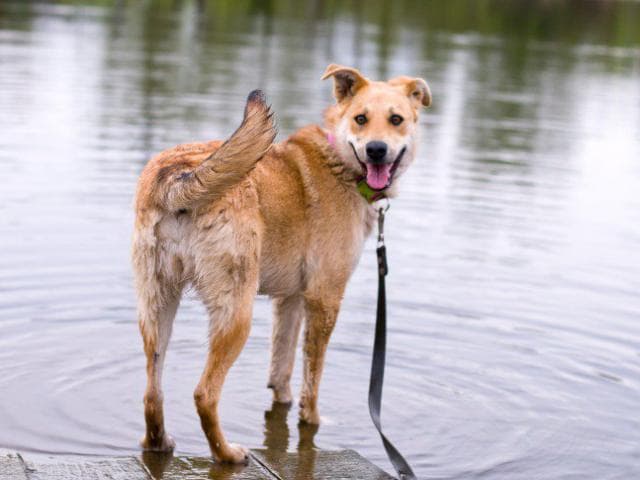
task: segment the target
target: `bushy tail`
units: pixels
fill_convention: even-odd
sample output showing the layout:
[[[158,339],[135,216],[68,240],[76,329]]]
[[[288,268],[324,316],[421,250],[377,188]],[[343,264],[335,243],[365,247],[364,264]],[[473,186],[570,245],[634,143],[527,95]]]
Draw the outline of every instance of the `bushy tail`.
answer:
[[[277,134],[272,111],[266,103],[265,94],[260,90],[254,90],[248,96],[242,123],[229,139],[192,171],[186,172],[168,182],[163,193],[164,205],[169,211],[192,208],[202,203],[212,201],[222,196],[246,177],[248,173],[270,148]]]

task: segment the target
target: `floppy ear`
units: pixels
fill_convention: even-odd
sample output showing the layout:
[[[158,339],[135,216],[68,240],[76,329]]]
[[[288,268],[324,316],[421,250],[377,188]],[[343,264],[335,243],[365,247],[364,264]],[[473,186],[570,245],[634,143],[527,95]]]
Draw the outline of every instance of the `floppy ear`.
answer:
[[[321,79],[324,80],[332,76],[334,77],[334,95],[337,101],[340,102],[348,97],[354,96],[358,90],[369,83],[368,79],[361,75],[357,69],[334,64],[330,64],[326,69]]]
[[[432,102],[432,98],[430,90],[425,80],[421,78],[412,78],[403,76],[390,79],[388,83],[394,86],[398,86],[403,87],[412,101],[416,103],[418,107],[421,105],[427,107],[431,106]]]

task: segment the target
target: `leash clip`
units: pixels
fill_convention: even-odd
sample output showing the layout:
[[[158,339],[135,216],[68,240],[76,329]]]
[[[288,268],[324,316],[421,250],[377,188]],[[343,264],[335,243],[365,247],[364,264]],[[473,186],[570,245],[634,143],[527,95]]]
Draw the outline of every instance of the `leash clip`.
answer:
[[[377,246],[379,247],[384,246],[384,221],[386,212],[390,209],[390,203],[388,199],[384,199],[386,200],[386,205],[378,207],[378,241]]]

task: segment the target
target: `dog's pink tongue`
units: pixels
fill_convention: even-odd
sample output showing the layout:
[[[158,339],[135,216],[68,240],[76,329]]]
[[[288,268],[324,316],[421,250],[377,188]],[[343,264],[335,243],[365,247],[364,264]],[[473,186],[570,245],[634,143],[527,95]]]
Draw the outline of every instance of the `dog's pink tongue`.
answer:
[[[367,164],[367,176],[366,181],[368,185],[372,188],[376,190],[380,190],[386,188],[389,182],[392,164],[375,165],[371,164]]]

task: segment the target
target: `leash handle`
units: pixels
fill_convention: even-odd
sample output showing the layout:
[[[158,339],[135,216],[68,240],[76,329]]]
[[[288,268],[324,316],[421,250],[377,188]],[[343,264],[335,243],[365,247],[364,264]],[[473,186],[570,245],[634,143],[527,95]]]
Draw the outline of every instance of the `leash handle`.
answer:
[[[376,249],[378,266],[378,293],[375,334],[371,369],[368,404],[371,418],[380,436],[388,457],[398,475],[399,480],[418,480],[408,463],[396,448],[387,438],[382,431],[381,420],[381,404],[386,352],[386,300],[385,277],[389,271],[386,256],[386,249],[384,241],[384,223],[385,215],[389,207],[389,202],[387,205],[378,209],[378,244]]]

